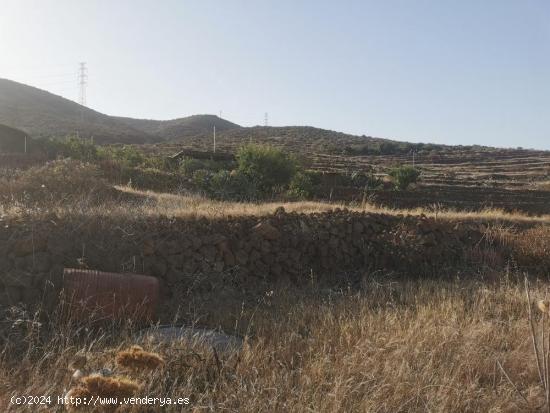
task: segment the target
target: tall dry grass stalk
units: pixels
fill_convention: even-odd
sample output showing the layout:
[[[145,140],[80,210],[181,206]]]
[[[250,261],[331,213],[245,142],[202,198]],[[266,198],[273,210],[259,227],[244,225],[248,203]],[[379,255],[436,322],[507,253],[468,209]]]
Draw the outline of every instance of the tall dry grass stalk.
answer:
[[[539,397],[535,404],[531,403],[523,394],[516,383],[510,377],[499,362],[499,367],[505,376],[517,393],[521,400],[525,403],[524,408],[531,410],[539,411],[543,410],[550,413],[550,301],[547,299],[540,299],[535,303],[541,314],[541,318],[537,320],[533,313],[532,308],[533,304],[530,291],[529,280],[525,276],[525,289],[529,327],[530,339],[532,346],[532,350],[538,375],[540,388],[543,395],[542,402]]]

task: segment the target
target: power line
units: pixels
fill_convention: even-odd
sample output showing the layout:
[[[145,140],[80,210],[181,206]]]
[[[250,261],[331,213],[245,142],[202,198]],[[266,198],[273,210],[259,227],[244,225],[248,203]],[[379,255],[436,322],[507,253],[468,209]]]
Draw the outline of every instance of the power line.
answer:
[[[40,87],[38,88],[45,87],[61,85],[72,84],[74,88],[74,79],[72,80],[67,80],[61,81],[51,82],[41,83],[43,82],[32,83],[32,84],[37,86],[34,87]]]
[[[86,88],[88,75],[87,74],[87,70],[86,63],[82,61],[79,65],[78,81],[79,87],[79,101],[80,105],[85,106],[86,106]]]
[[[30,79],[43,79],[56,78],[65,77],[63,78],[69,77],[69,76],[74,78],[75,73],[74,72],[72,73],[68,73],[45,75],[32,75],[31,74]]]

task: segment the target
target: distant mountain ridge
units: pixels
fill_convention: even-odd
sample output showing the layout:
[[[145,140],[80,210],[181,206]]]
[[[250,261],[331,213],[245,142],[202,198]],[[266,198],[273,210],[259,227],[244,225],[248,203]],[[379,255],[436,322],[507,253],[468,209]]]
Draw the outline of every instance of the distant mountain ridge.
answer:
[[[36,138],[53,137],[62,137],[78,133],[82,138],[92,138],[99,143],[115,142],[128,143],[141,143],[154,142],[158,140],[142,131],[133,128],[109,116],[82,106],[72,101],[40,89],[25,85],[5,79],[0,79],[0,123],[15,128],[19,129]]]
[[[70,100],[43,90],[6,79],[0,79],[0,123],[10,127],[18,129],[35,138],[63,137],[78,134],[81,138],[89,139],[93,138],[96,143],[118,143],[133,144],[154,143],[201,134],[211,133],[214,125],[219,132],[241,127],[233,123],[213,115],[197,115],[166,121],[156,120],[136,119],[112,116],[101,113],[80,105]]]
[[[211,149],[213,128],[216,127],[218,149],[232,151],[248,142],[264,143],[281,147],[291,152],[340,154],[346,156],[358,156],[374,154],[386,155],[413,150],[435,150],[445,148],[447,145],[431,144],[415,144],[399,141],[368,136],[361,136],[307,126],[293,126],[271,127],[261,126],[243,127],[214,115],[196,115],[169,120],[136,119],[125,117],[110,116],[80,105],[70,100],[40,89],[9,80],[0,78],[0,123],[12,128],[18,129],[30,137],[37,138],[63,137],[77,134],[81,137],[102,144],[118,143],[129,144],[154,144],[165,143],[175,147],[185,147],[199,149]]]
[[[187,117],[170,120],[158,120],[138,119],[123,117],[113,117],[116,119],[135,129],[137,129],[154,136],[162,138],[166,140],[175,140],[206,133],[212,133],[214,125],[217,132],[221,132],[234,129],[240,129],[241,126],[214,115],[206,115],[194,115]]]

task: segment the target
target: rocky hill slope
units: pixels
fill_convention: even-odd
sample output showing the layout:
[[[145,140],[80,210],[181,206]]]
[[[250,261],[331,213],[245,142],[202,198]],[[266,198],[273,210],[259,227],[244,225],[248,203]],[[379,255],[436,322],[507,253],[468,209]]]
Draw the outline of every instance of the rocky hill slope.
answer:
[[[242,129],[239,125],[226,120],[214,115],[192,115],[192,116],[170,120],[157,120],[139,119],[120,117],[114,117],[118,120],[131,127],[142,131],[153,136],[167,140],[178,140],[202,134],[212,135],[214,125],[217,132]]]
[[[153,142],[157,139],[139,130],[133,128],[111,117],[80,105],[74,102],[46,91],[5,79],[0,79],[0,123],[19,129],[37,138],[48,137],[62,137],[75,134],[88,139],[93,137],[96,142],[100,143],[109,142],[140,143]]]

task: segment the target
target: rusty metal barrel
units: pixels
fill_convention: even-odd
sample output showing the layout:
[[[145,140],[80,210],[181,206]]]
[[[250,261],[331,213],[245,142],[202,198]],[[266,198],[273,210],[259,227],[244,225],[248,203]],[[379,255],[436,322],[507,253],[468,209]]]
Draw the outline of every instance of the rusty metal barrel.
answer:
[[[149,321],[154,320],[159,299],[159,280],[153,277],[136,274],[125,274],[66,268],[63,275],[63,287],[66,303],[70,312],[70,316],[80,320],[105,321],[111,320],[128,319],[139,321]]]

